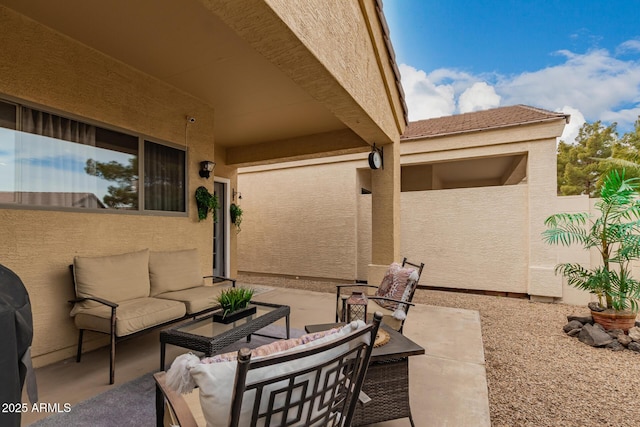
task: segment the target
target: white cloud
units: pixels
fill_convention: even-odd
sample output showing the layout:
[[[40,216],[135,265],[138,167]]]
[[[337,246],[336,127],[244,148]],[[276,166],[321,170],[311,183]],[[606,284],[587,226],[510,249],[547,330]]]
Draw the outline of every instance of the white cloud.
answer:
[[[633,52],[640,52],[640,40],[634,40],[636,39],[632,40],[629,40],[624,42],[619,45],[616,51],[617,53],[621,54]]]
[[[575,54],[566,50],[559,53],[567,58],[565,62],[559,65],[521,74],[511,78],[502,78],[497,85],[497,92],[503,96],[503,101],[508,105],[521,103],[534,105],[553,110],[565,105],[570,105],[580,110],[589,121],[603,120],[603,116],[629,103],[636,103],[640,98],[640,63],[633,61],[623,61],[611,56],[606,50],[597,50],[582,54]]]
[[[605,122],[616,122],[622,124],[626,127],[626,125],[633,125],[640,115],[640,104],[634,108],[623,109],[616,111],[607,111],[602,114],[601,119]]]
[[[434,84],[424,71],[415,68],[404,64],[399,66],[402,77],[402,82],[403,88],[406,94],[406,100],[409,111],[409,119],[413,121],[422,119],[445,116],[453,114],[455,110],[454,90],[451,85],[445,84],[438,85]]]
[[[501,98],[495,91],[494,87],[490,86],[485,82],[477,82],[467,89],[460,95],[458,103],[460,113],[472,112],[497,107],[500,105]]]
[[[583,114],[578,110],[569,106],[565,106],[555,111],[571,115],[569,123],[565,125],[563,133],[559,139],[567,143],[574,143],[580,129],[586,121]]]
[[[403,86],[409,108],[410,121],[508,105],[523,104],[555,111],[564,111],[572,114],[572,122],[568,127],[572,136],[581,125],[582,120],[594,121],[600,120],[607,124],[615,120],[621,132],[630,131],[640,112],[640,40],[630,40],[621,44],[616,51],[627,53],[624,60],[603,49],[592,50],[582,54],[564,50],[555,53],[563,59],[560,64],[511,76],[492,74],[475,75],[457,70],[438,69],[428,73],[405,64],[400,65]]]

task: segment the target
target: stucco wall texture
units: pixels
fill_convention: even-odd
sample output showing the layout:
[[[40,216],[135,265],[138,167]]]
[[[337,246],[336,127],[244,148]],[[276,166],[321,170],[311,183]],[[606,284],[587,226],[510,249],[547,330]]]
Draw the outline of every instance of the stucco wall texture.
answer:
[[[189,196],[198,185],[205,185],[212,189],[212,180],[206,181],[198,176],[198,161],[214,158],[213,133],[213,108],[154,79],[5,8],[0,6],[0,25],[4,39],[0,55],[0,95],[62,113],[131,131],[180,146],[188,144]],[[72,282],[68,268],[75,255],[107,255],[149,248],[153,250],[199,249],[203,275],[211,273],[212,253],[211,245],[212,225],[209,221],[198,223],[194,197],[189,197],[188,215],[175,217],[146,214],[116,214],[19,209],[0,209],[0,262],[18,274],[26,285],[32,302],[35,331],[32,353],[37,366],[74,355],[78,333],[69,314],[70,306],[67,301],[73,297]],[[105,343],[104,335],[90,334],[85,336],[87,350]],[[198,122],[186,129],[186,114],[198,117]]]
[[[356,246],[357,225],[356,214],[355,171],[339,163],[318,165],[307,168],[293,168],[275,169],[239,175],[238,179],[243,198],[241,206],[243,210],[242,232],[238,236],[238,270],[298,276],[353,279],[356,273]]]
[[[427,265],[421,277],[421,283],[430,286],[523,293],[527,293],[527,188],[524,184],[511,186],[457,189],[432,191],[408,192],[402,194],[402,228],[401,245],[403,254],[410,254],[410,259],[419,260]]]
[[[347,91],[358,101],[360,105],[367,108],[374,121],[380,125],[388,135],[397,138],[404,128],[399,129],[391,109],[395,99],[387,100],[390,94],[385,92],[385,82],[382,75],[387,74],[387,81],[394,82],[388,60],[380,63],[371,60],[373,56],[362,53],[375,51],[370,34],[378,41],[381,58],[387,58],[379,26],[370,24],[377,21],[373,0],[368,0],[333,2],[329,8],[324,0],[294,0],[295,8],[290,0],[268,0],[266,1],[297,36],[318,58]],[[335,25],[336,21],[342,24]]]
[[[567,287],[562,278],[554,274],[554,266],[562,260],[585,259],[580,247],[560,248],[546,245],[541,238],[546,216],[565,210],[586,210],[590,204],[579,198],[570,200],[556,197],[555,138],[565,124],[560,121],[452,137],[402,143],[401,165],[413,165],[505,155],[527,155],[527,180],[517,185],[402,192],[400,196],[400,255],[426,264],[420,284],[431,286],[528,294],[543,300],[579,304],[591,298],[588,294]],[[239,170],[238,183],[248,201],[242,205],[250,208],[259,223],[268,224],[285,211],[295,213],[295,221],[287,223],[286,228],[254,225],[238,238],[239,271],[364,281],[371,258],[372,225],[371,221],[372,195],[360,195],[361,186],[370,186],[365,176],[370,173],[363,155],[352,155],[288,167],[253,168],[250,172]]]

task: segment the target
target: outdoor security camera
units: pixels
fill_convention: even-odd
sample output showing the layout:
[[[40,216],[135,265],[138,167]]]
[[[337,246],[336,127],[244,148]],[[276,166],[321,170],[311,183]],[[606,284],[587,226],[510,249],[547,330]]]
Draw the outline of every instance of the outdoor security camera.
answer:
[[[187,116],[187,119],[188,123],[194,123],[196,122],[196,118],[191,116]]]

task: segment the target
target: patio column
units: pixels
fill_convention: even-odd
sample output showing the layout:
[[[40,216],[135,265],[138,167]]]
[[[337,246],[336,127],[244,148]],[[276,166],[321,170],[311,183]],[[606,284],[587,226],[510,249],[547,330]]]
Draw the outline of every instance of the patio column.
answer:
[[[371,171],[372,183],[372,236],[371,263],[368,270],[368,282],[372,284],[379,284],[389,264],[395,261],[400,261],[400,194],[401,190],[400,181],[400,142],[398,140],[383,146],[383,168]]]

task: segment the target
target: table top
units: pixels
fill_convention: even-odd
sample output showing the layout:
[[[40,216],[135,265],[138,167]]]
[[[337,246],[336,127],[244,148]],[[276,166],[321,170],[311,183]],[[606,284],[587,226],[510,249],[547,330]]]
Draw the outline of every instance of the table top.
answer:
[[[379,347],[375,347],[372,352],[371,362],[379,362],[388,360],[405,358],[411,356],[425,354],[425,349],[397,331],[385,324],[380,325],[390,336],[389,342]],[[326,330],[337,326],[344,325],[344,323],[329,323],[331,324],[308,325],[304,327],[308,333]]]
[[[256,313],[227,324],[214,322],[212,313],[205,316],[161,331],[160,336],[161,343],[171,344],[210,354],[249,335],[290,314],[290,306],[261,302],[253,302],[249,305],[256,306]]]

